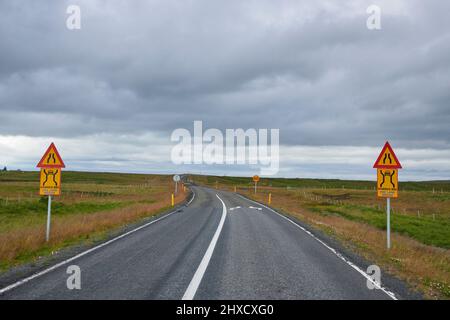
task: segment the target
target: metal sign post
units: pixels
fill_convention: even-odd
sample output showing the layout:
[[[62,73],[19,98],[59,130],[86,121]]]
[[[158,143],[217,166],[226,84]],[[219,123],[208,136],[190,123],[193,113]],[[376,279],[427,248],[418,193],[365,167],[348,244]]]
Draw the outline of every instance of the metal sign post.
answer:
[[[387,209],[386,207],[387,215],[387,247],[389,250],[391,246],[390,235],[390,198],[387,198]]]
[[[46,242],[50,241],[49,240],[50,235],[51,219],[51,207],[52,197],[50,196],[48,196],[48,205],[47,220],[46,237]]]

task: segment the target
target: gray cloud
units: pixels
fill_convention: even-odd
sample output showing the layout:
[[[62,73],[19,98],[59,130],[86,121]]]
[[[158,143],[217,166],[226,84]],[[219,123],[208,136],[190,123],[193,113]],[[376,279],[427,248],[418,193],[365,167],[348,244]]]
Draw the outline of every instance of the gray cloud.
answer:
[[[227,128],[280,128],[283,145],[340,146],[377,146],[389,138],[397,147],[416,149],[425,148],[450,149],[450,21],[447,17],[450,3],[441,0],[375,1],[268,1],[133,1],[45,1],[8,0],[0,2],[0,135],[21,135],[37,137],[80,137],[98,134],[145,134],[150,132],[167,137],[173,129],[180,127],[192,128],[192,120],[203,120],[206,127]],[[82,11],[82,30],[70,31],[65,28],[66,6],[79,3]],[[382,8],[382,31],[369,31],[366,27],[366,8],[375,2]]]

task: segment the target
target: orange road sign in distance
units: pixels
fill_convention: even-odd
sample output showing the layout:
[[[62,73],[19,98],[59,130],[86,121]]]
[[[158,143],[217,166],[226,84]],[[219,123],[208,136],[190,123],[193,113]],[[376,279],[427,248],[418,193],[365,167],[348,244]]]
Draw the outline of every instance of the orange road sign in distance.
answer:
[[[253,177],[253,181],[255,182],[259,182],[260,178],[258,175],[254,175]]]
[[[37,166],[39,168],[65,168],[65,165],[54,143],[51,143],[44,155],[40,161]]]

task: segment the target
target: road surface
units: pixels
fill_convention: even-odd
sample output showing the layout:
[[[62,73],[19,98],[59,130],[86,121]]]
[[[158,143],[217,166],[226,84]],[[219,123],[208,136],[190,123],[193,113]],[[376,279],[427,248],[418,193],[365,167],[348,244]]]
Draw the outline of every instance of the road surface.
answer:
[[[393,299],[391,292],[383,289],[368,290],[367,279],[355,265],[341,257],[328,246],[291,221],[263,206],[241,197],[237,194],[199,187],[193,187],[195,197],[188,206],[136,231],[81,256],[41,275],[34,275],[23,283],[15,283],[0,294],[0,299],[298,299]],[[81,290],[69,290],[65,282],[69,276],[66,272],[68,265],[78,265],[81,271]]]

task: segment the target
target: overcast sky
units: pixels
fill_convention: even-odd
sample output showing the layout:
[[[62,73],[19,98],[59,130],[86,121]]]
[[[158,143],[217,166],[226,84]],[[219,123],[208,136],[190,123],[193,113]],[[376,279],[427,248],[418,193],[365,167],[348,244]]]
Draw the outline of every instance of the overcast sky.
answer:
[[[276,128],[280,129],[280,176],[376,179],[373,164],[385,140],[390,140],[404,168],[399,176],[404,180],[450,179],[450,2],[446,0],[341,0],[300,0],[142,1],[108,0],[62,1],[1,0],[0,8],[0,164],[12,168],[33,169],[50,142],[57,144],[69,170],[148,172],[194,172],[198,173],[252,175],[256,168],[245,166],[177,166],[170,161],[171,133],[178,128],[193,129],[193,120],[202,120],[205,128]],[[81,9],[81,30],[66,29],[67,5],[79,5]],[[381,30],[368,30],[366,9],[371,3],[381,7]]]

